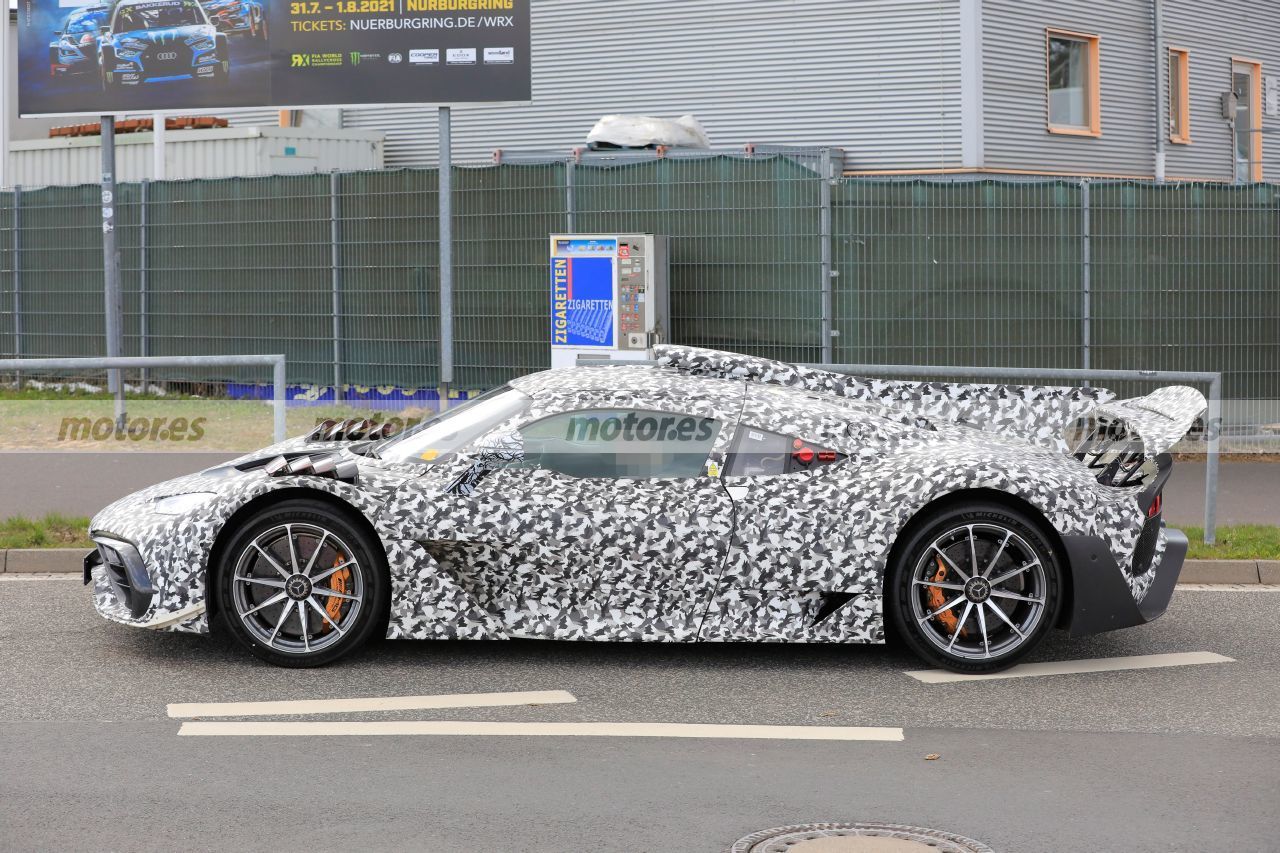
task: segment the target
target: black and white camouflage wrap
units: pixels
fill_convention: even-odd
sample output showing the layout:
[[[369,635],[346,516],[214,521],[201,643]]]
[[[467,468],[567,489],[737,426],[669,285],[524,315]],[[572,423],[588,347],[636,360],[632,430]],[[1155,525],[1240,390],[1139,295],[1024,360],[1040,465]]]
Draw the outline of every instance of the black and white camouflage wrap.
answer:
[[[368,520],[386,552],[392,590],[388,637],[421,639],[521,637],[582,640],[877,642],[883,641],[883,581],[891,548],[902,528],[933,501],[961,490],[988,489],[1014,495],[1034,507],[1060,534],[1101,536],[1120,567],[1130,566],[1145,519],[1137,500],[1142,487],[1109,488],[1065,451],[1063,426],[1102,407],[1154,442],[1176,441],[1205,406],[1193,389],[1167,388],[1139,400],[1118,401],[1103,389],[901,382],[858,378],[740,355],[685,347],[659,347],[656,366],[614,366],[545,371],[510,383],[531,399],[526,410],[438,464],[390,462],[340,451],[360,466],[355,484],[311,476],[277,476],[225,466],[151,487],[113,504],[92,520],[91,532],[127,540],[138,546],[158,591],[149,612],[134,620],[96,569],[95,605],[107,619],[155,629],[207,632],[205,605],[210,556],[232,517],[280,494],[321,493],[350,506]],[[554,414],[600,409],[637,409],[714,419],[719,425],[702,475],[676,480],[574,478],[551,470],[507,464],[521,458],[520,427]],[[737,430],[752,428],[785,434],[846,455],[844,462],[783,475],[734,478],[723,473]],[[206,492],[209,499],[180,517],[155,513],[156,498]],[[1124,576],[1136,601],[1145,597],[1166,544],[1161,532],[1149,572]],[[334,443],[300,439],[244,458],[261,459],[286,451],[334,450]],[[828,616],[816,617],[835,592],[846,601]]]

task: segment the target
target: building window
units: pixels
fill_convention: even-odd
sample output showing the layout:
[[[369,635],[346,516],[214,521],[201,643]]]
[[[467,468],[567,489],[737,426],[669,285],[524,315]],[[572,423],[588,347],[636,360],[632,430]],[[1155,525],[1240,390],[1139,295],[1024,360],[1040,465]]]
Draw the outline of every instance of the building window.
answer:
[[[1243,59],[1232,59],[1232,92],[1235,97],[1235,112],[1233,124],[1235,170],[1235,180],[1241,182],[1259,182],[1263,180],[1262,97],[1262,67],[1260,62]]]
[[[1189,51],[1179,48],[1169,48],[1168,81],[1169,105],[1168,103],[1169,138],[1173,143],[1186,144],[1191,143],[1190,128],[1189,83]]]
[[[1048,130],[1052,133],[1101,136],[1099,85],[1100,81],[1100,41],[1098,36],[1050,29],[1046,31],[1048,118]]]

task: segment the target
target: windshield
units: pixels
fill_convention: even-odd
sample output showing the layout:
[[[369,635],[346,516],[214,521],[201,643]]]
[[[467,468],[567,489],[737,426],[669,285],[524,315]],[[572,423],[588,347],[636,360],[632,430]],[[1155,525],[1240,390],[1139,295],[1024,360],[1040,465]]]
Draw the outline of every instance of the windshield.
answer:
[[[526,410],[532,401],[528,396],[508,386],[501,386],[387,440],[376,447],[377,455],[386,460],[427,464],[437,464],[446,460],[498,425]]]
[[[118,10],[113,31],[130,31],[200,25],[205,22],[198,5],[194,0],[187,0],[187,2],[178,2],[143,4],[123,7]]]
[[[100,24],[104,19],[106,14],[106,10],[102,10],[78,15],[69,21],[66,28],[66,32],[70,34],[75,33],[92,32],[97,30]]]

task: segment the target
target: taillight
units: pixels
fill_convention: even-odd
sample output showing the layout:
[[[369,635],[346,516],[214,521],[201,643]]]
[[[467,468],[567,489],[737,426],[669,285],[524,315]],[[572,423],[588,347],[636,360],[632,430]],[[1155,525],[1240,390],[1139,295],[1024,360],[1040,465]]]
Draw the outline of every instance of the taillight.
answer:
[[[794,463],[808,468],[815,460],[820,463],[833,463],[842,458],[840,453],[834,450],[822,448],[816,448],[809,446],[803,439],[794,439],[792,443],[792,458]]]
[[[1148,510],[1147,515],[1149,519],[1154,518],[1160,514],[1162,509],[1162,494],[1157,494],[1154,500]]]

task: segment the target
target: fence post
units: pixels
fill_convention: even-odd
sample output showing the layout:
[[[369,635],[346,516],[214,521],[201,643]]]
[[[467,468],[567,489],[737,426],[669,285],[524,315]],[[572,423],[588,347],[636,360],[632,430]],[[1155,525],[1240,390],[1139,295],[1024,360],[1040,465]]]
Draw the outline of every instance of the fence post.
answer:
[[[287,381],[286,368],[286,358],[282,356],[275,356],[272,364],[273,386],[273,433],[275,442],[281,442],[286,440],[287,427],[286,422],[286,385]]]
[[[342,345],[343,327],[342,315],[343,307],[343,299],[340,264],[339,187],[339,173],[335,170],[330,172],[330,222],[331,264],[332,331],[333,341],[332,347],[334,399],[335,404],[342,403],[344,398],[342,383],[342,365],[343,349]]]
[[[1080,180],[1081,224],[1081,329],[1082,369],[1091,369],[1091,214],[1090,181],[1087,177]]]
[[[148,216],[149,180],[143,179],[140,184],[139,243],[139,334],[140,338],[139,353],[142,357],[150,356],[149,335],[149,293],[148,270],[149,265],[148,250]],[[149,386],[150,374],[149,368],[142,368],[141,373],[142,390],[145,394]]]
[[[820,345],[821,359],[825,364],[833,361],[833,281],[837,273],[833,270],[832,249],[832,186],[833,182],[832,151],[824,147],[821,151],[821,164],[819,170],[820,202],[820,219],[819,223],[821,292],[820,319]]]
[[[14,333],[14,355],[19,358],[23,356],[22,343],[23,330],[22,325],[23,310],[22,299],[21,252],[21,197],[22,189],[20,185],[15,185],[13,192],[12,235],[12,246]],[[19,370],[15,375],[17,388],[21,391],[23,384],[23,375]]]
[[[1218,489],[1220,438],[1222,427],[1222,374],[1218,372],[1210,382],[1207,417],[1208,435],[1208,447],[1206,463],[1206,485],[1204,531],[1204,540],[1206,544],[1214,544],[1216,540],[1216,520]]]
[[[565,176],[566,214],[566,233],[575,233],[575,193],[576,159],[573,155],[566,160]]]

